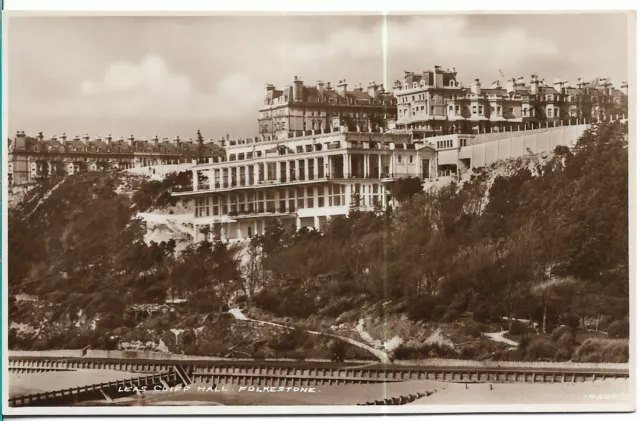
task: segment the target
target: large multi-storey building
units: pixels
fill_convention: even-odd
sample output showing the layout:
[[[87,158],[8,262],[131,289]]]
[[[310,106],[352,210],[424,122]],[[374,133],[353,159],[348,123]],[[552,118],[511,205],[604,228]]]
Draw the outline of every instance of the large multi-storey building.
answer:
[[[457,72],[435,66],[433,70],[426,71],[421,74],[406,72],[403,81],[395,81],[393,90],[398,104],[397,128],[418,138],[454,133],[476,134],[537,128],[543,126],[596,121],[627,113],[628,84],[623,82],[620,89],[615,89],[608,79],[601,78],[589,83],[579,80],[575,87],[564,81],[557,80],[550,86],[533,74],[527,86],[523,78],[508,80],[503,88],[500,81],[493,82],[490,88],[483,88],[478,78],[468,87],[464,87],[457,79]]]
[[[436,169],[434,148],[427,146],[416,148],[408,135],[400,134],[364,132],[347,132],[344,126],[339,131],[302,136],[284,141],[277,140],[247,139],[229,143],[226,149],[226,159],[193,166],[193,186],[189,191],[173,192],[177,196],[192,198],[195,202],[194,237],[196,241],[203,239],[205,234],[214,238],[238,240],[262,233],[268,219],[277,218],[287,224],[320,229],[331,216],[347,215],[353,207],[364,210],[383,209],[391,199],[387,185],[399,177],[416,176],[429,177]]]
[[[371,132],[386,131],[389,122],[395,121],[396,116],[396,101],[392,93],[386,92],[383,86],[374,82],[370,83],[365,90],[359,83],[353,90],[348,90],[347,80],[340,80],[335,88],[328,82],[318,81],[315,86],[305,86],[302,79],[294,77],[293,84],[278,91],[272,84],[268,84],[265,92],[264,105],[259,110],[259,134],[273,138],[284,139],[301,136],[306,133],[321,133],[337,131],[343,125],[352,131]]]
[[[222,148],[215,142],[195,142],[190,139],[186,142],[177,137],[172,142],[167,139],[160,140],[157,136],[149,140],[136,140],[133,135],[115,140],[109,135],[103,139],[98,136],[92,141],[87,133],[69,140],[65,134],[47,139],[41,134],[34,138],[21,131],[17,133],[15,138],[9,141],[8,180],[10,184],[22,184],[34,182],[49,177],[61,177],[85,171],[91,171],[114,168],[119,169],[126,169],[145,166],[189,163],[195,160],[205,160],[222,157]]]

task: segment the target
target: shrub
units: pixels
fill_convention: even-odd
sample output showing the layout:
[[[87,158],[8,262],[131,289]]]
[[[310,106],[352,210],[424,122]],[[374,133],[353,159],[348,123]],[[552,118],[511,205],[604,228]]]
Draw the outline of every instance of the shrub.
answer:
[[[205,293],[199,294],[189,298],[189,304],[191,308],[199,313],[211,313],[216,311],[220,307],[220,302],[213,292]]]
[[[460,311],[452,308],[449,308],[441,318],[442,321],[447,323],[452,322],[456,320],[460,317]]]
[[[560,321],[562,324],[572,328],[576,329],[579,327],[580,323],[580,318],[576,315],[566,313],[561,316]]]
[[[434,310],[440,305],[436,305],[437,298],[430,296],[423,296],[416,299],[412,300],[408,303],[407,308],[408,306],[407,315],[410,320],[417,321],[429,321],[433,319]]]
[[[627,363],[629,360],[629,341],[626,339],[603,339],[589,338],[582,343],[575,351],[572,361],[579,362],[606,363]]]
[[[344,342],[340,340],[333,340],[330,344],[329,348],[332,356],[332,361],[341,362],[345,361],[346,355],[346,347]]]
[[[571,339],[571,343],[575,342],[576,335],[574,329],[568,326],[563,325],[557,327],[553,330],[551,334],[551,338],[554,342],[558,342],[560,338],[568,334]]]
[[[528,328],[522,323],[516,320],[512,320],[511,326],[508,330],[510,335],[524,335],[522,334],[528,333]]]
[[[481,304],[477,306],[476,307],[473,312],[473,319],[474,321],[482,323],[486,323],[490,318],[490,311],[489,307],[485,304]]]
[[[331,317],[337,317],[342,314],[356,307],[355,300],[353,297],[340,297],[329,302],[329,304],[320,311],[320,314],[325,315]]]
[[[473,360],[480,361],[489,359],[493,355],[495,348],[492,343],[491,345],[485,341],[476,341],[464,345],[460,348],[458,357],[462,359],[469,360]]]
[[[612,339],[616,339],[627,338],[629,337],[629,323],[628,318],[624,320],[618,320],[611,323],[608,327],[607,332],[607,336]]]
[[[613,320],[613,317],[609,315],[606,315],[601,317],[597,325],[599,331],[605,331],[609,328],[608,327]]]
[[[114,329],[125,325],[126,323],[124,319],[121,315],[111,313],[102,318],[97,322],[97,326],[108,329]]]
[[[447,306],[443,304],[439,304],[434,307],[432,315],[432,321],[438,321],[442,319],[444,315],[447,311]]]
[[[268,342],[269,347],[279,352],[292,351],[296,349],[305,347],[306,343],[309,338],[307,333],[300,329],[296,329],[291,331],[284,333],[273,339]]]
[[[411,360],[431,358],[456,358],[458,354],[455,350],[448,346],[435,343],[430,344],[426,344],[419,346],[411,346],[401,345],[394,350],[393,357],[399,360]]]
[[[527,361],[550,361],[554,359],[558,351],[558,346],[551,340],[545,337],[535,337],[530,339],[525,349],[524,360]]]

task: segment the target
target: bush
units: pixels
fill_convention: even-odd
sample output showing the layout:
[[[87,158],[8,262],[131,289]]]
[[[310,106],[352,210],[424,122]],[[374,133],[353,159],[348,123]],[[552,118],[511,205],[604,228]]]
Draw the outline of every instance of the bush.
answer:
[[[356,307],[355,301],[354,297],[342,297],[330,301],[329,304],[320,311],[320,314],[331,317],[337,317],[346,312]]]
[[[300,329],[296,329],[291,331],[284,333],[273,339],[268,342],[269,347],[276,351],[280,353],[286,351],[292,351],[297,349],[306,347],[309,337],[309,335],[304,331]]]
[[[189,304],[191,308],[199,313],[212,313],[219,309],[221,304],[219,300],[214,293],[211,292],[199,294],[189,298]]]
[[[124,319],[121,315],[112,313],[102,318],[97,322],[97,326],[108,329],[113,329],[127,325]]]
[[[461,315],[460,311],[452,308],[449,308],[441,318],[442,321],[447,323],[452,322],[458,319],[459,319],[460,315]]]
[[[558,351],[558,346],[551,340],[545,337],[534,337],[529,340],[525,348],[524,361],[552,361],[555,357]]]
[[[407,308],[408,306],[407,314],[408,318],[413,321],[426,321],[435,320],[434,316],[435,310],[439,305],[436,305],[437,300],[436,297],[430,296],[423,296],[416,299],[412,300],[408,303]]]
[[[612,322],[608,327],[607,332],[607,336],[612,339],[616,339],[629,338],[629,323],[628,318],[624,320],[620,320]]]
[[[489,307],[485,304],[480,304],[474,309],[473,314],[473,320],[477,322],[484,323],[486,323],[490,318],[490,311]]]
[[[454,333],[455,337],[459,335],[465,337],[480,338],[482,335],[482,331],[487,329],[485,324],[479,323],[471,322],[457,328]]]
[[[576,315],[566,313],[561,316],[560,321],[563,325],[576,329],[579,327],[580,323],[580,318]]]
[[[519,321],[515,320],[512,320],[511,327],[507,330],[509,330],[509,334],[514,335],[522,335],[526,333],[528,333],[528,327]]]
[[[441,304],[437,304],[433,309],[431,321],[437,321],[441,320],[448,309],[446,305]]]
[[[551,339],[555,342],[559,342],[560,338],[568,334],[571,339],[571,343],[575,342],[576,335],[574,329],[568,326],[562,325],[564,326],[559,326],[554,329],[551,334]]]
[[[598,330],[602,331],[606,331],[613,320],[613,317],[609,315],[606,315],[601,317],[597,325]]]
[[[411,346],[401,345],[394,350],[393,355],[394,358],[400,360],[414,360],[430,358],[456,358],[458,354],[455,350],[448,346],[435,343],[431,344],[425,344],[417,347]]]
[[[337,362],[343,362],[346,358],[346,348],[345,343],[341,340],[333,340],[330,344],[329,349],[331,353],[332,357],[331,356],[332,361]]]
[[[463,345],[459,351],[458,357],[462,359],[468,360],[472,360],[481,361],[491,358],[495,350],[495,345],[491,344],[486,341],[475,341],[468,344]]]
[[[607,363],[625,363],[629,362],[629,341],[626,339],[604,339],[588,338],[577,348],[571,361],[578,362]]]

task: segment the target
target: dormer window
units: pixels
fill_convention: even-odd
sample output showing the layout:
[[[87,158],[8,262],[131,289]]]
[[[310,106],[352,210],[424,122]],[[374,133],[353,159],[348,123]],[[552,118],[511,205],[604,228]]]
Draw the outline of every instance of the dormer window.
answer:
[[[408,89],[409,87],[408,83],[405,83],[404,85],[404,89]]]
[[[413,82],[413,88],[417,88],[417,82]]]
[[[455,87],[456,85],[455,86],[455,82],[453,79],[449,81],[449,86],[451,87]]]

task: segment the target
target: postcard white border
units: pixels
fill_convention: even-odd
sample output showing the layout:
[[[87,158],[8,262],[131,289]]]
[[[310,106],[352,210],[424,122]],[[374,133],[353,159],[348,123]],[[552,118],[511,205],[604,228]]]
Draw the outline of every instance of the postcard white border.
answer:
[[[333,406],[274,406],[158,407],[84,407],[8,408],[8,371],[6,363],[8,331],[7,307],[3,301],[2,310],[3,341],[3,415],[148,415],[279,414],[409,414],[427,413],[442,414],[499,412],[504,413],[543,412],[607,411],[632,410],[635,405],[578,404],[564,405],[524,405],[518,404],[496,405],[434,405],[393,407]],[[302,12],[322,11],[332,13],[377,14],[381,9],[393,14],[420,10],[425,8],[425,2],[401,0],[388,1],[372,0],[366,3],[370,9],[366,12],[356,5],[352,9],[343,1],[327,0],[317,4],[313,2],[272,1],[268,2],[238,0],[231,3],[214,4],[215,9],[211,9],[211,2],[200,0],[156,0],[152,2],[140,0],[87,1],[5,0],[5,10],[59,10],[46,15],[158,15],[150,9],[170,11],[164,15],[210,15],[235,14],[239,11],[255,14],[264,14],[256,10],[275,12],[283,10]],[[470,1],[451,1],[428,5],[430,14],[477,13],[566,13],[561,8],[572,8],[573,2],[540,0],[533,5],[508,1],[495,1],[482,3],[483,10],[477,10],[478,3]],[[636,247],[636,190],[638,175],[635,164],[638,160],[636,120],[630,118],[630,181],[629,185],[630,245],[630,278],[635,280],[638,251]],[[635,281],[630,283],[630,317],[632,325],[630,365],[631,369],[630,390],[634,395],[638,392],[636,375],[638,327],[636,305],[638,292]],[[634,33],[629,39],[630,115],[637,116],[637,80],[636,63],[637,51],[636,16],[629,15],[629,22]],[[6,120],[8,91],[7,39],[8,17],[34,13],[3,12],[3,138],[8,139]],[[2,171],[2,255],[3,263],[7,263],[7,175]],[[607,11],[634,9],[635,4],[630,1],[611,0],[606,2]],[[586,10],[590,6],[581,5],[580,10],[572,10],[568,13],[598,13],[606,10]],[[7,156],[7,144],[2,145],[2,168],[6,168]],[[7,282],[3,282],[3,300],[8,296]],[[2,278],[7,280],[7,265],[2,264]],[[75,10],[84,10],[93,12],[72,12]]]

